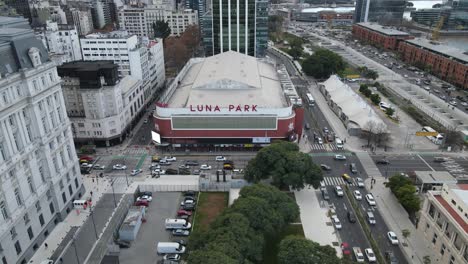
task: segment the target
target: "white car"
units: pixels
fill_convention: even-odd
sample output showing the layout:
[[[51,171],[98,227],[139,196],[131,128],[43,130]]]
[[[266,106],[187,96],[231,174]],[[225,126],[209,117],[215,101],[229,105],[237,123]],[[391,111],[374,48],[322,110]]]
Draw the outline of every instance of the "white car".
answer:
[[[405,73],[404,78],[408,78],[408,74],[407,76]]]
[[[370,248],[366,248],[365,250],[365,254],[369,262],[376,262],[377,260],[375,255],[372,249]]]
[[[342,197],[344,196],[344,193],[342,188],[340,187],[342,186],[335,186],[335,191],[337,195],[337,196]]]
[[[120,164],[117,164],[113,165],[113,170],[123,170],[127,169],[127,166],[125,165]]]
[[[153,201],[152,200],[152,196],[144,195],[140,197],[138,197],[136,201],[140,201],[145,200],[149,202]]]
[[[344,155],[338,154],[334,156],[334,159],[337,160],[346,160],[346,156]]]
[[[342,227],[341,223],[339,219],[336,215],[332,215],[332,217],[331,218],[334,225],[336,229],[340,230]]]
[[[216,156],[215,160],[218,161],[226,161],[226,157],[222,156]]]
[[[161,169],[161,166],[157,163],[152,163],[149,168],[151,169],[149,170],[160,169]]]
[[[152,171],[153,176],[154,175],[158,175],[156,174],[162,175],[166,174],[166,171],[161,169],[156,169]]]
[[[468,103],[466,102],[462,102],[460,103],[462,106],[466,106],[464,107],[468,106]]]
[[[93,167],[94,169],[99,170],[104,170],[106,166],[98,164],[95,164]]]
[[[361,199],[362,201],[362,196],[359,190],[355,190],[353,193],[354,196],[356,200],[360,201]]]
[[[135,169],[137,170],[132,170],[131,172],[131,176],[135,176],[142,172],[142,170],[140,169]]]
[[[81,166],[81,168],[89,168],[93,167],[93,165],[88,163],[82,163]]]
[[[367,201],[369,205],[373,206],[377,205],[376,204],[375,200],[372,194],[366,194],[366,196],[365,196]]]
[[[398,245],[399,243],[398,239],[396,235],[393,231],[389,231],[387,234],[387,236],[390,241],[392,245]]]
[[[164,160],[171,162],[171,161],[175,161],[178,159],[175,157],[171,156],[167,156],[163,158],[165,159]]]
[[[163,260],[171,261],[170,263],[172,263],[172,261],[178,262],[179,262],[181,258],[179,254],[166,254],[165,256],[164,254]]]
[[[182,206],[184,206],[190,204],[195,204],[195,201],[190,199],[183,201],[179,204]]]
[[[159,162],[160,165],[171,165],[171,162],[165,159],[161,159]]]
[[[451,101],[448,103],[454,106],[458,105],[457,104],[457,102],[455,101]]]
[[[358,187],[362,188],[365,187],[364,180],[363,182],[362,178],[357,177],[356,180]]]
[[[206,164],[202,164],[200,167],[200,170],[211,170],[212,167],[211,166]]]
[[[321,137],[319,137],[317,138],[318,144],[323,144],[323,141]]]

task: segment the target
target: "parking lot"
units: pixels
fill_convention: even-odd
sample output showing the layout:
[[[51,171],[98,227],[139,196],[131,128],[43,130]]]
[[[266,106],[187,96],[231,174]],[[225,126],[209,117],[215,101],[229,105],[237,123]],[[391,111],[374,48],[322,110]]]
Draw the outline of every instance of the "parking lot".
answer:
[[[137,239],[131,243],[131,247],[126,249],[121,249],[119,260],[121,264],[147,263],[150,264],[157,263],[158,260],[162,260],[162,256],[158,256],[156,252],[156,246],[158,242],[170,242],[175,240],[165,228],[165,218],[175,218],[177,210],[178,210],[181,197],[181,192],[158,192],[153,194],[153,200],[150,202],[146,212],[146,222],[142,224],[137,236]]]

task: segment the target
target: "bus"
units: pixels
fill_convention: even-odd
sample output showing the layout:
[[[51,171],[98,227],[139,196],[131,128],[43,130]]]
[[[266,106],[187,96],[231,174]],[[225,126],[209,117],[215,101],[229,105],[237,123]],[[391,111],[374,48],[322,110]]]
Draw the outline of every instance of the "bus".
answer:
[[[315,105],[315,101],[312,95],[310,94],[312,93],[308,93],[306,94],[308,103],[310,107],[316,106]]]
[[[438,136],[425,136],[434,143],[438,145],[442,144],[444,137],[439,133],[436,135]],[[434,130],[434,129],[428,126],[426,126],[422,128],[422,131],[427,132],[438,132]]]

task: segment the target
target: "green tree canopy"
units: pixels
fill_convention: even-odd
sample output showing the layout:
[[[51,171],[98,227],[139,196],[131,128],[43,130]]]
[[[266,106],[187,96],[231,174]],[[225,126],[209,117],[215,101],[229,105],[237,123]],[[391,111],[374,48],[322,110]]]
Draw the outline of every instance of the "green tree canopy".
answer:
[[[291,186],[295,189],[301,189],[305,187],[305,184],[309,184],[316,188],[318,188],[323,178],[322,172],[318,166],[314,164],[311,157],[304,153],[299,152],[298,146],[292,143],[283,141],[279,141],[259,151],[254,159],[250,160],[245,171],[245,178],[251,182],[258,182],[263,179],[272,178],[274,185],[278,187]]]
[[[405,185],[410,185],[412,184],[411,180],[404,176],[399,174],[397,174],[389,178],[388,182],[385,185],[394,193],[401,187]]]
[[[341,56],[331,51],[324,49],[319,49],[312,55],[308,57],[303,61],[302,66],[303,70],[307,75],[312,76],[319,79],[323,79],[327,78],[331,75],[340,72],[344,70],[346,65]]]
[[[230,257],[215,249],[216,250],[197,250],[190,252],[190,254],[188,258],[188,263],[195,264],[217,264],[221,263],[230,264],[236,264],[240,263],[236,260]]]
[[[159,20],[152,24],[153,28],[154,34],[156,38],[161,38],[164,40],[171,34],[171,30],[167,21]]]
[[[341,263],[341,261],[336,255],[335,249],[328,245],[322,246],[317,243],[299,236],[288,236],[282,240],[279,247],[278,258],[278,264],[288,264],[292,263],[297,264],[334,264]]]
[[[370,97],[371,101],[376,105],[378,105],[381,101],[381,99],[379,95],[377,94],[372,94]]]

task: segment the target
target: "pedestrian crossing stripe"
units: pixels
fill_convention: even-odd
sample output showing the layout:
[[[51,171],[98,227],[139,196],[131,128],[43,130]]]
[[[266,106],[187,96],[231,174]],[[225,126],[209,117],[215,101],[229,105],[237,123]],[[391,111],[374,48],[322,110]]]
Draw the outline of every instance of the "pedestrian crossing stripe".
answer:
[[[329,151],[338,150],[336,144],[321,144],[315,143],[317,144],[311,144],[311,148],[314,150],[320,150]]]
[[[353,184],[350,184],[346,182],[340,177],[324,177],[324,180],[321,182],[326,186],[331,186],[342,185],[346,185],[357,186],[357,184],[354,180],[353,178]]]

